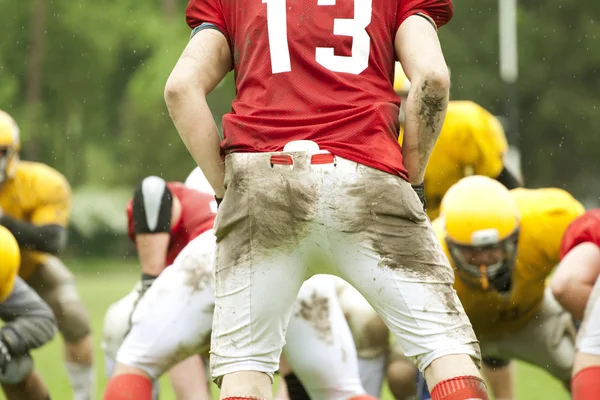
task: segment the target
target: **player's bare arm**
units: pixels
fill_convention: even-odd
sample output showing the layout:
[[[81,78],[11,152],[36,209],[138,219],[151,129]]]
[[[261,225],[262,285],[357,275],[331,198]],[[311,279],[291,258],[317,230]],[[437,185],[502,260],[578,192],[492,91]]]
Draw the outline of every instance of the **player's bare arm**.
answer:
[[[551,285],[552,292],[557,301],[578,320],[582,320],[584,315],[585,308],[597,278],[600,274],[600,250],[594,243],[586,242],[578,245],[568,252],[564,257],[557,268],[552,278]]]
[[[151,176],[144,179],[134,192],[132,208],[133,232],[135,236],[135,243],[138,254],[142,275],[143,291],[147,290],[156,278],[166,267],[167,254],[171,238],[171,229],[177,222],[181,215],[181,203],[171,192],[162,178]]]
[[[408,172],[411,184],[421,184],[424,179],[424,175],[428,160],[442,128],[448,104],[450,83],[448,69],[440,45],[436,30],[432,23],[420,15],[413,15],[406,19],[399,28],[395,40],[395,51],[411,84],[411,89],[408,95],[405,106],[405,131],[402,145],[403,151],[404,164]]]
[[[224,166],[220,157],[220,140],[216,124],[206,101],[206,97],[218,84],[230,70],[232,63],[231,53],[226,39],[222,33],[213,29],[203,29],[194,35],[188,44],[167,81],[165,92],[165,100],[172,119],[180,135],[188,150],[209,181],[215,192],[217,197],[222,198],[224,194]]]
[[[142,274],[150,275],[155,277],[159,275],[166,267],[165,263],[168,246],[171,234],[163,232],[163,233],[150,234],[148,233],[136,235],[136,247],[138,254]]]
[[[14,236],[22,249],[38,251],[53,254],[55,255],[59,253],[66,247],[68,234],[65,227],[55,224],[35,225],[26,221],[16,219],[3,214],[0,218],[0,224],[8,229]]]

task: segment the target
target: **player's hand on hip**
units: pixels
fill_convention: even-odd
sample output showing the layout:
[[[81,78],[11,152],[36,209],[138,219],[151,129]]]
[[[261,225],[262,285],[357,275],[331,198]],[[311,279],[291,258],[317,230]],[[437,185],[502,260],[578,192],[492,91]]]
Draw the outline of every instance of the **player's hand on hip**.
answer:
[[[421,201],[423,208],[423,209],[426,213],[427,202],[426,201],[424,190],[424,183],[422,183],[418,185],[411,185],[413,189],[416,193],[418,196],[420,201]]]

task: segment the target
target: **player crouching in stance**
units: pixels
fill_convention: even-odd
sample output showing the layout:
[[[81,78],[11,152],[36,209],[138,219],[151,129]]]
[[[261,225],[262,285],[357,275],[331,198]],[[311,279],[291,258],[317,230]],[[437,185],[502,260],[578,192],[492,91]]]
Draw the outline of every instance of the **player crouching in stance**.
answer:
[[[18,126],[8,114],[0,111],[0,225],[4,226],[14,235],[21,249],[21,263],[18,274],[51,308],[58,322],[58,328],[64,340],[65,348],[65,364],[72,386],[75,400],[93,400],[95,392],[95,375],[93,365],[93,342],[88,314],[76,288],[74,276],[57,256],[67,245],[67,228],[71,203],[71,190],[69,184],[63,175],[49,166],[35,162],[19,161],[20,140]]]
[[[600,398],[600,209],[593,209],[573,221],[566,231],[561,246],[561,261],[551,281],[551,288],[557,300],[578,320],[583,320],[577,339],[577,350],[572,374],[571,389],[573,400],[595,400]]]
[[[150,378],[155,384],[153,395],[158,398],[158,382],[154,380],[168,369],[171,383],[178,399],[209,398],[206,385],[201,377],[205,376],[204,366],[200,357],[193,352],[193,344],[180,343],[179,338],[189,338],[188,332],[210,332],[210,322],[201,326],[203,313],[213,313],[210,308],[212,297],[203,303],[207,309],[189,308],[193,305],[186,301],[192,297],[192,293],[202,296],[207,287],[211,287],[211,270],[214,242],[212,228],[217,208],[213,195],[192,190],[177,182],[166,182],[155,175],[144,179],[134,192],[133,198],[127,206],[129,236],[135,243],[141,268],[142,277],[132,292],[108,308],[105,318],[102,347],[105,354],[106,371],[108,376],[115,376],[114,382],[125,381],[146,383]],[[160,275],[163,281],[163,291],[158,292],[157,305],[143,307],[141,300]],[[136,344],[121,352],[117,353],[126,335],[129,343]],[[150,362],[149,368],[137,368],[136,358],[141,357],[140,363]],[[197,244],[192,253],[191,241]],[[183,362],[185,354],[193,356]]]
[[[49,342],[54,336],[57,330],[57,323],[51,310],[48,306],[17,274],[20,263],[20,251],[16,240],[6,228],[0,226],[0,318],[6,323],[0,330],[0,383],[8,400],[49,400],[50,396],[46,387],[40,376],[33,369],[33,361],[29,353],[33,349],[40,347]]]
[[[433,222],[440,241],[456,272],[455,288],[479,339],[485,367],[484,373],[491,385],[496,399],[515,399],[514,384],[505,385],[511,359],[521,360],[545,369],[568,388],[575,351],[575,328],[571,316],[554,298],[545,281],[559,261],[560,244],[567,226],[584,212],[584,207],[564,190],[553,188],[508,190],[499,182],[483,176],[472,176],[463,179],[451,187],[442,200],[440,217]]]
[[[152,382],[181,360],[195,354],[208,354],[215,304],[213,278],[213,261],[215,238],[211,228],[216,208],[214,197],[175,183],[162,184],[158,190],[143,190],[149,179],[159,184],[160,178],[151,177],[145,179],[137,193],[142,193],[144,201],[138,202],[141,212],[135,212],[136,201],[134,196],[133,211],[129,213],[138,250],[141,232],[172,219],[171,229],[162,228],[162,232],[171,232],[161,245],[155,243],[153,247],[157,252],[150,258],[155,262],[164,264],[165,257],[176,256],[171,265],[163,271],[139,300],[131,317],[131,330],[115,334],[111,328],[105,327],[105,335],[113,344],[104,348],[119,349],[116,357],[117,365],[104,393],[105,400],[135,399],[146,400],[151,398]],[[285,357],[299,378],[304,382],[310,398],[331,400],[368,399],[361,385],[353,340],[336,297],[334,277],[317,275],[305,283],[300,292],[286,337]],[[173,204],[179,203],[181,217],[173,220],[173,215],[154,218],[149,205],[165,205],[163,188],[169,189]],[[133,307],[124,303],[114,305],[108,313],[127,321]],[[186,387],[186,394],[178,395],[181,399],[210,399],[206,386],[202,390]],[[190,379],[205,386],[206,381],[200,372]],[[177,241],[177,234],[183,234],[187,242]],[[120,348],[117,340],[127,334]],[[136,229],[138,219],[145,227]]]

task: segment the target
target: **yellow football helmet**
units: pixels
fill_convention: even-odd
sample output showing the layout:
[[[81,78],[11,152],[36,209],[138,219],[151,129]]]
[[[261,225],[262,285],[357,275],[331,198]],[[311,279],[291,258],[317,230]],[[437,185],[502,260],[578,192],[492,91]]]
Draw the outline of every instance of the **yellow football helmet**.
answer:
[[[462,179],[448,190],[441,202],[440,213],[445,229],[445,239],[449,253],[460,277],[466,283],[487,290],[491,288],[501,292],[509,290],[512,272],[516,257],[520,223],[520,215],[516,204],[508,189],[495,180],[484,176],[473,175]]]
[[[16,240],[9,230],[2,226],[0,226],[0,302],[5,301],[12,291],[14,286],[14,284],[20,265],[20,251],[19,246]]]
[[[20,142],[20,132],[16,123],[10,115],[5,112],[0,110],[0,184],[6,180],[13,178],[16,172],[19,160]]]

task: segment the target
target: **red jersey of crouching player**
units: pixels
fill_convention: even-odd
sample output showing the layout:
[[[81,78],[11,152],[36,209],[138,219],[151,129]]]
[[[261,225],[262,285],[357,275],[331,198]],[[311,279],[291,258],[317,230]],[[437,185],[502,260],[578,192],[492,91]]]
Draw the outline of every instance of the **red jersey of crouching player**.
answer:
[[[560,257],[561,259],[572,249],[581,243],[590,242],[600,247],[600,208],[590,210],[573,221],[568,227],[563,236],[563,239],[561,244]]]
[[[171,265],[177,256],[188,243],[201,234],[213,228],[214,221],[216,214],[216,204],[214,196],[191,189],[178,182],[168,182],[167,186],[173,195],[178,198],[181,204],[181,216],[177,222],[171,226],[171,238],[167,255],[167,266]],[[127,206],[128,230],[128,234],[132,241],[135,241],[135,237],[133,221],[133,200],[130,200]]]
[[[286,143],[295,140],[311,140],[335,155],[406,178],[407,174],[402,162],[401,149],[397,141],[399,129],[399,99],[393,89],[395,51],[393,46],[395,35],[401,23],[411,15],[420,14],[440,27],[452,18],[452,0],[397,0],[393,1],[353,0],[190,0],[186,13],[188,25],[194,29],[209,27],[217,29],[227,38],[234,61],[237,95],[232,104],[232,111],[223,117],[224,140],[221,145],[223,155],[233,152],[263,152],[282,151]]]

